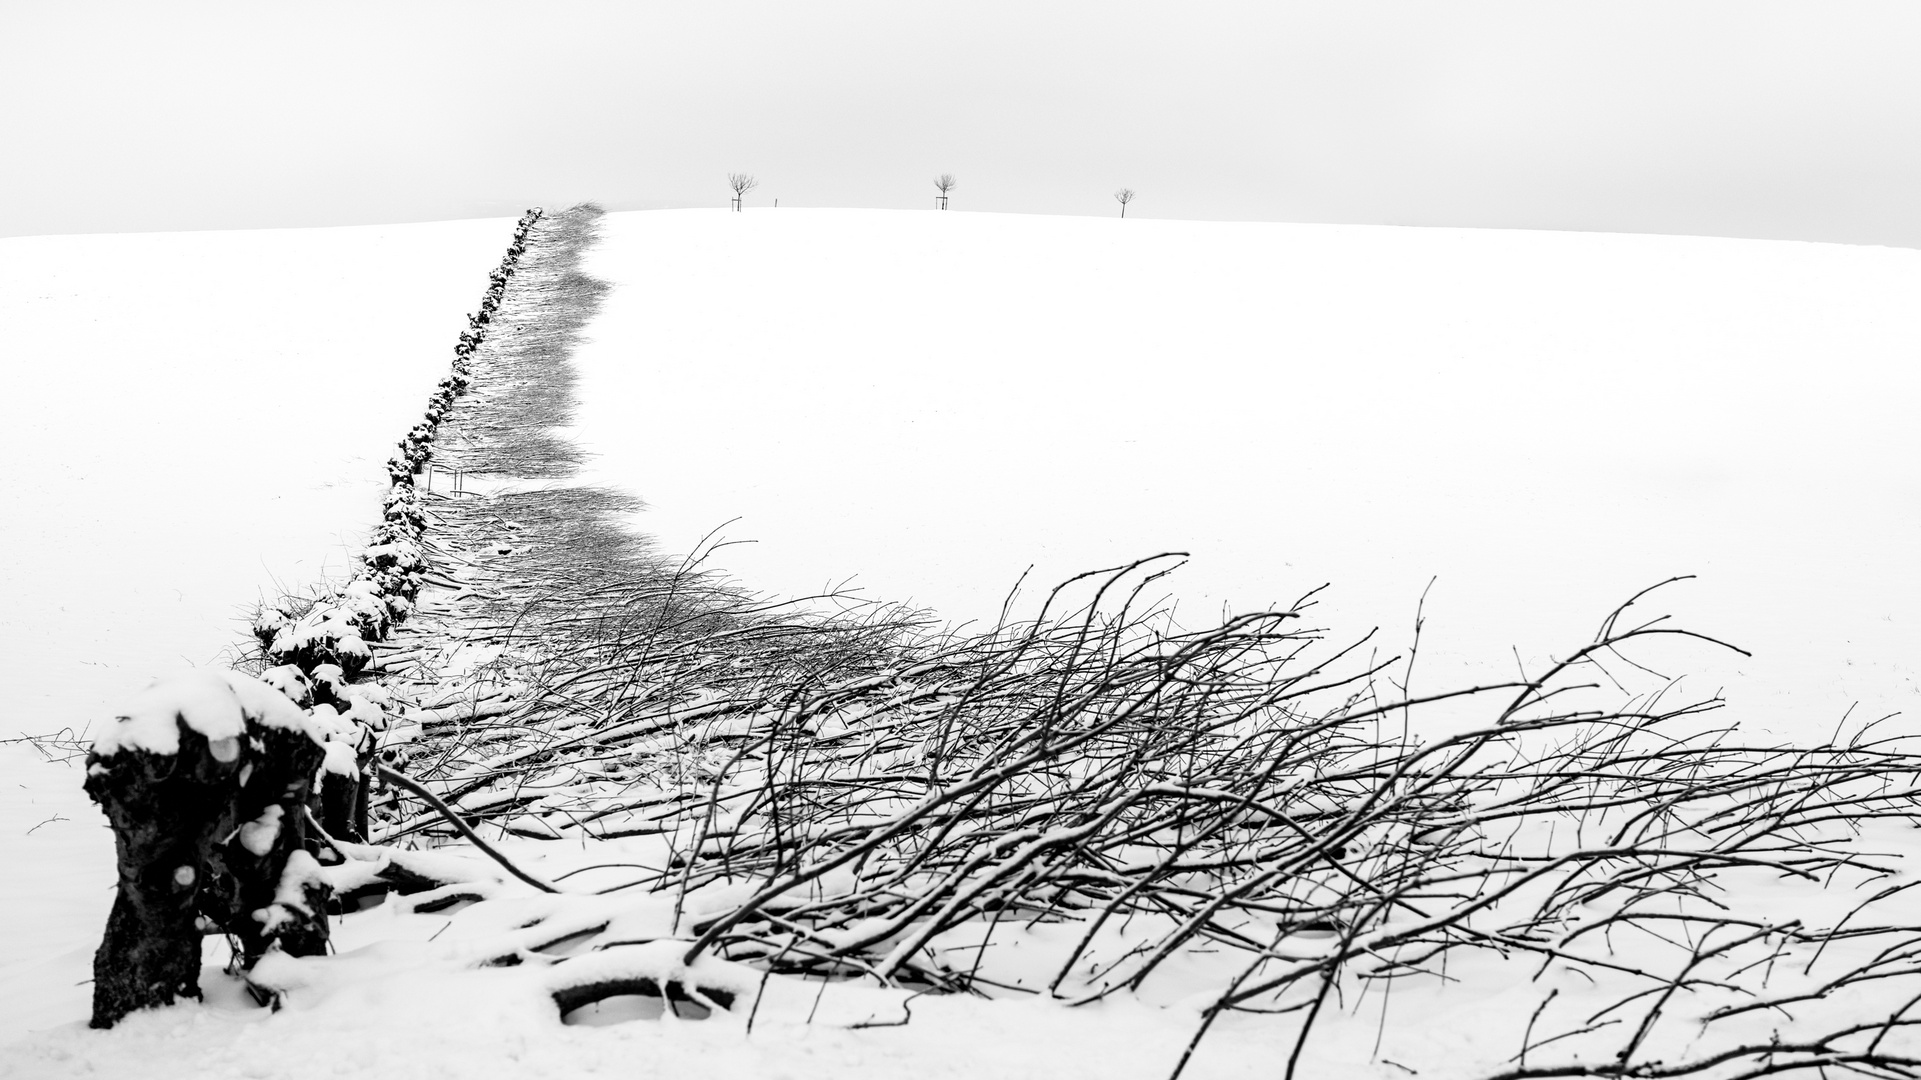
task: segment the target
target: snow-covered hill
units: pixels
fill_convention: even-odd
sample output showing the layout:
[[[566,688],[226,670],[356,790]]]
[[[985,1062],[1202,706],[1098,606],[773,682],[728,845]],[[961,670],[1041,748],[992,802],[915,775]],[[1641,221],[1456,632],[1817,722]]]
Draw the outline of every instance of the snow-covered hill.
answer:
[[[1030,562],[1032,593],[1067,574],[1173,548],[1195,556],[1171,587],[1196,624],[1331,584],[1318,619],[1339,639],[1382,625],[1382,654],[1404,647],[1431,577],[1418,683],[1440,689],[1584,644],[1607,610],[1672,573],[1701,573],[1662,599],[1687,624],[1755,650],[1752,662],[1690,646],[1672,655],[1698,694],[1726,685],[1733,718],[1770,733],[1827,732],[1853,701],[1871,715],[1915,704],[1921,491],[1913,426],[1921,254],[1892,250],[1673,238],[785,210],[611,214],[587,269],[615,283],[583,349],[576,435],[594,455],[591,475],[649,500],[636,524],[678,551],[735,517],[716,562],[752,588],[797,595],[852,577],[873,596],[926,603],[953,620],[990,618]],[[0,679],[31,731],[86,720],[176,658],[206,663],[239,635],[233,617],[277,578],[297,587],[325,573],[377,514],[382,458],[422,405],[511,225],[477,222],[387,229],[10,241],[0,244],[0,332],[37,355],[0,405],[14,507],[0,544],[10,602]],[[519,969],[453,972],[423,960],[450,918],[378,907],[341,932],[342,956],[299,969],[314,978],[279,1015],[225,999],[133,1018],[108,1036],[84,1031],[87,968],[113,875],[105,830],[72,771],[31,764],[23,752],[3,758],[0,922],[34,931],[0,952],[0,1041],[56,1024],[69,1028],[0,1049],[0,1075],[317,1076],[361,1072],[431,1077],[632,1071],[643,1060],[664,1075],[1165,1077],[1211,997],[1125,997],[1080,1009],[1020,997],[915,999],[911,1024],[848,1031],[789,1001],[747,1036],[731,1021],[561,1028]],[[1540,988],[1480,953],[1457,962],[1456,985],[1414,984],[1325,1019],[1301,1075],[1479,1075],[1534,1007]],[[1188,1076],[1273,1076],[1294,1048],[1289,1021],[1239,1015],[1220,1025]],[[650,854],[618,841],[511,846],[547,873]],[[1770,892],[1769,918],[1856,895],[1812,885]],[[507,897],[486,916],[508,926],[529,897]],[[1899,822],[1875,840],[1914,847]]]
[[[219,662],[244,638],[251,605],[282,587],[295,592],[340,571],[380,513],[385,461],[446,368],[454,341],[513,231],[511,219],[311,230],[40,237],[0,240],[0,354],[6,357],[0,400],[0,456],[7,462],[0,525],[0,698],[8,703],[0,738],[98,726],[123,699],[162,673]],[[13,930],[0,962],[0,1038],[86,1015],[91,954],[113,894],[112,840],[104,819],[80,791],[78,768],[47,765],[23,746],[0,747],[0,916]]]
[[[1857,717],[1921,707],[1921,426],[1912,421],[1921,393],[1921,252],[1893,249],[1656,236],[1086,219],[928,212],[765,210],[609,214],[588,270],[617,284],[582,353],[580,434],[605,476],[651,503],[640,525],[680,552],[718,525],[738,540],[718,561],[750,585],[793,595],[850,579],[875,597],[923,602],[954,620],[990,618],[1030,563],[1030,586],[1167,549],[1194,553],[1172,587],[1194,619],[1287,602],[1325,582],[1319,621],[1344,638],[1378,627],[1382,655],[1404,650],[1430,578],[1418,676],[1429,689],[1500,676],[1588,641],[1602,616],[1637,590],[1678,574],[1699,574],[1657,601],[1685,624],[1752,650],[1754,659],[1683,649],[1671,664],[1701,694],[1723,687],[1741,721],[1776,731],[1829,730],[1858,701]]]
[[[0,394],[0,451],[7,463],[0,588],[9,608],[0,625],[0,692],[10,704],[3,735],[78,727],[161,671],[212,662],[240,636],[251,604],[283,584],[294,591],[346,567],[347,555],[379,515],[384,460],[417,415],[512,230],[511,221],[479,220],[434,224],[307,230],[39,237],[0,240],[0,347],[7,359],[5,392]]]

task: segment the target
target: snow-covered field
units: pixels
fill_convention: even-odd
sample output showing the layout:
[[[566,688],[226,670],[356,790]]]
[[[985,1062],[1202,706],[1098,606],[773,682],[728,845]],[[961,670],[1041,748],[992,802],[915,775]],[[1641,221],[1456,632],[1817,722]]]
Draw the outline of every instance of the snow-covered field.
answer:
[[[1638,590],[1675,575],[1698,574],[1656,601],[1685,624],[1753,651],[1753,661],[1691,649],[1675,665],[1702,694],[1722,687],[1744,721],[1781,732],[1831,728],[1853,704],[1872,716],[1921,707],[1921,427],[1912,420],[1921,392],[1921,254],[1911,250],[1679,237],[831,210],[609,214],[587,269],[617,284],[581,355],[581,436],[601,472],[652,504],[640,524],[678,552],[718,525],[739,540],[719,561],[753,587],[794,595],[850,580],[873,596],[924,603],[951,619],[989,619],[1030,564],[1030,586],[1169,549],[1194,555],[1172,584],[1191,620],[1289,602],[1324,582],[1318,621],[1345,638],[1379,627],[1384,655],[1404,650],[1430,579],[1418,675],[1429,689],[1513,674],[1515,648],[1530,665],[1585,643],[1604,614]]]
[[[591,473],[649,501],[637,524],[676,552],[735,517],[717,562],[750,587],[794,595],[852,579],[872,596],[925,603],[950,619],[990,619],[1030,563],[1034,590],[1071,573],[1176,548],[1194,556],[1171,586],[1191,621],[1282,602],[1330,581],[1316,620],[1341,638],[1382,626],[1382,654],[1402,650],[1431,577],[1417,682],[1437,690],[1583,645],[1615,603],[1671,574],[1700,573],[1660,600],[1685,623],[1753,650],[1752,661],[1693,646],[1671,652],[1697,694],[1725,687],[1733,718],[1775,736],[1826,735],[1853,702],[1868,716],[1914,707],[1921,604],[1921,440],[1906,417],[1918,389],[1920,253],[1702,239],[828,211],[610,214],[587,269],[615,285],[582,353],[577,437],[595,456]],[[382,458],[416,415],[510,226],[481,222],[385,229],[0,242],[0,327],[41,355],[3,407],[14,503],[4,540],[9,617],[0,684],[44,729],[91,718],[166,664],[209,661],[242,632],[234,617],[276,579],[297,585],[324,575],[377,513]],[[1,760],[9,879],[0,889],[0,921],[20,929],[0,968],[0,1038],[63,1024],[0,1051],[0,1074],[303,1077],[549,1075],[1165,1077],[1208,1002],[1161,994],[1075,1009],[1044,1001],[919,997],[908,1025],[849,1030],[828,1020],[902,1018],[901,994],[836,986],[822,1002],[772,1000],[750,1037],[730,1018],[579,1028],[556,1023],[527,968],[453,972],[423,959],[450,919],[383,908],[349,921],[339,961],[278,1015],[240,1007],[230,989],[101,1034],[84,1031],[86,973],[113,874],[105,832],[77,777],[14,753]],[[1525,1020],[1535,989],[1490,1000],[1420,984],[1325,1021],[1299,1075],[1456,1075]],[[1289,1020],[1233,1016],[1209,1037],[1188,1076],[1277,1076],[1293,1045]],[[550,875],[628,850],[615,843],[515,846]],[[1821,902],[1820,888],[1780,888],[1775,910]],[[1469,983],[1494,961],[1475,957],[1455,973]]]
[[[1,590],[9,608],[0,625],[0,689],[10,704],[4,735],[97,722],[101,708],[166,670],[212,663],[244,636],[252,605],[282,584],[294,592],[346,568],[347,557],[379,515],[384,462],[445,369],[455,339],[511,233],[512,221],[480,220],[391,227],[0,239],[0,327],[5,340],[7,392],[0,396],[0,452],[8,463]]]
[[[513,228],[509,219],[400,226],[246,232],[35,237],[0,240],[0,337],[4,337],[6,388],[0,395],[0,453],[7,463],[0,531],[0,695],[9,703],[0,738],[101,725],[121,700],[167,671],[218,663],[241,643],[253,603],[283,587],[296,592],[346,568],[349,555],[379,515],[386,457],[417,416]],[[11,945],[0,960],[0,1036],[67,1021],[85,1013],[92,948],[112,897],[112,845],[103,818],[80,791],[78,769],[46,765],[24,746],[0,746],[0,856],[10,868],[0,886]]]

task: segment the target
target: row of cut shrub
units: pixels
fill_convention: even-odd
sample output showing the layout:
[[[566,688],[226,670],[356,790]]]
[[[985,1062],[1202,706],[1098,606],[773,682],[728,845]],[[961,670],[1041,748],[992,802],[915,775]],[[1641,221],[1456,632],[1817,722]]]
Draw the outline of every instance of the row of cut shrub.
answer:
[[[370,643],[383,640],[410,613],[424,578],[425,515],[413,478],[431,459],[435,432],[472,381],[471,358],[484,339],[541,212],[537,207],[519,219],[514,239],[456,347],[453,368],[430,397],[424,420],[406,433],[388,467],[391,484],[379,524],[348,582],[313,601],[284,602],[264,610],[253,627],[266,667],[258,678],[235,671],[200,671],[156,683],[127,705],[88,753],[86,790],[108,815],[115,833],[119,882],[115,902],[96,956],[92,1026],[109,1027],[132,1011],[199,995],[200,937],[223,932],[234,941],[237,966],[249,968],[270,950],[321,956],[328,948],[327,912],[334,894],[322,867],[336,863],[365,835],[367,774],[390,701],[378,686],[351,682],[373,658]]]
[[[268,668],[261,677],[311,714],[332,749],[324,766],[317,799],[321,823],[331,836],[362,842],[367,834],[367,770],[373,758],[377,733],[385,728],[384,696],[376,687],[349,685],[372,660],[371,643],[382,641],[411,613],[427,569],[423,542],[427,520],[414,479],[431,462],[435,434],[472,382],[472,357],[485,338],[541,212],[537,207],[521,217],[501,265],[489,273],[489,283],[479,308],[459,337],[450,373],[439,381],[421,420],[408,431],[387,463],[390,485],[382,516],[347,583],[320,600],[266,607],[253,626]]]
[[[427,569],[421,544],[426,522],[414,479],[431,461],[437,428],[472,383],[472,356],[483,341],[526,246],[526,238],[543,213],[537,208],[522,216],[502,265],[489,274],[489,285],[478,312],[470,316],[456,347],[452,369],[430,396],[423,420],[408,431],[387,464],[391,487],[383,507],[383,516],[349,581],[331,596],[315,602],[282,603],[265,608],[252,629],[270,666],[293,665],[310,674],[318,664],[335,664],[351,678],[371,660],[370,642],[380,641],[410,613]]]

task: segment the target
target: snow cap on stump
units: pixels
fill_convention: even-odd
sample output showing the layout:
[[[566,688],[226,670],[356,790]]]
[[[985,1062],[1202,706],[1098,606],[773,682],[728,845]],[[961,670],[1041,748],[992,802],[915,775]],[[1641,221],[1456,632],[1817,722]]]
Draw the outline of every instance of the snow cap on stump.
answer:
[[[114,723],[93,743],[93,753],[106,758],[125,748],[166,755],[178,753],[180,724],[205,736],[217,749],[220,741],[244,738],[250,721],[263,726],[303,731],[310,727],[305,713],[272,686],[240,672],[202,669],[158,679],[137,694],[117,713]]]

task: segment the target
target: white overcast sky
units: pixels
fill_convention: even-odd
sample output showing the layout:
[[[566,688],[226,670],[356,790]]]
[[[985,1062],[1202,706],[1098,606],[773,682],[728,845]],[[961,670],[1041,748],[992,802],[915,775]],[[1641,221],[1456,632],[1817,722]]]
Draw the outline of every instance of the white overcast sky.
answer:
[[[1117,186],[1141,192],[1129,216],[1617,230],[1921,245],[1921,3],[1844,0],[1409,0],[1070,2],[1039,0],[507,3],[490,0],[224,4],[0,0],[0,235],[388,222],[504,214],[591,198],[612,209],[725,204],[724,173],[747,170],[762,180],[749,205],[929,208],[934,173],[956,174],[955,210],[1111,215]]]

